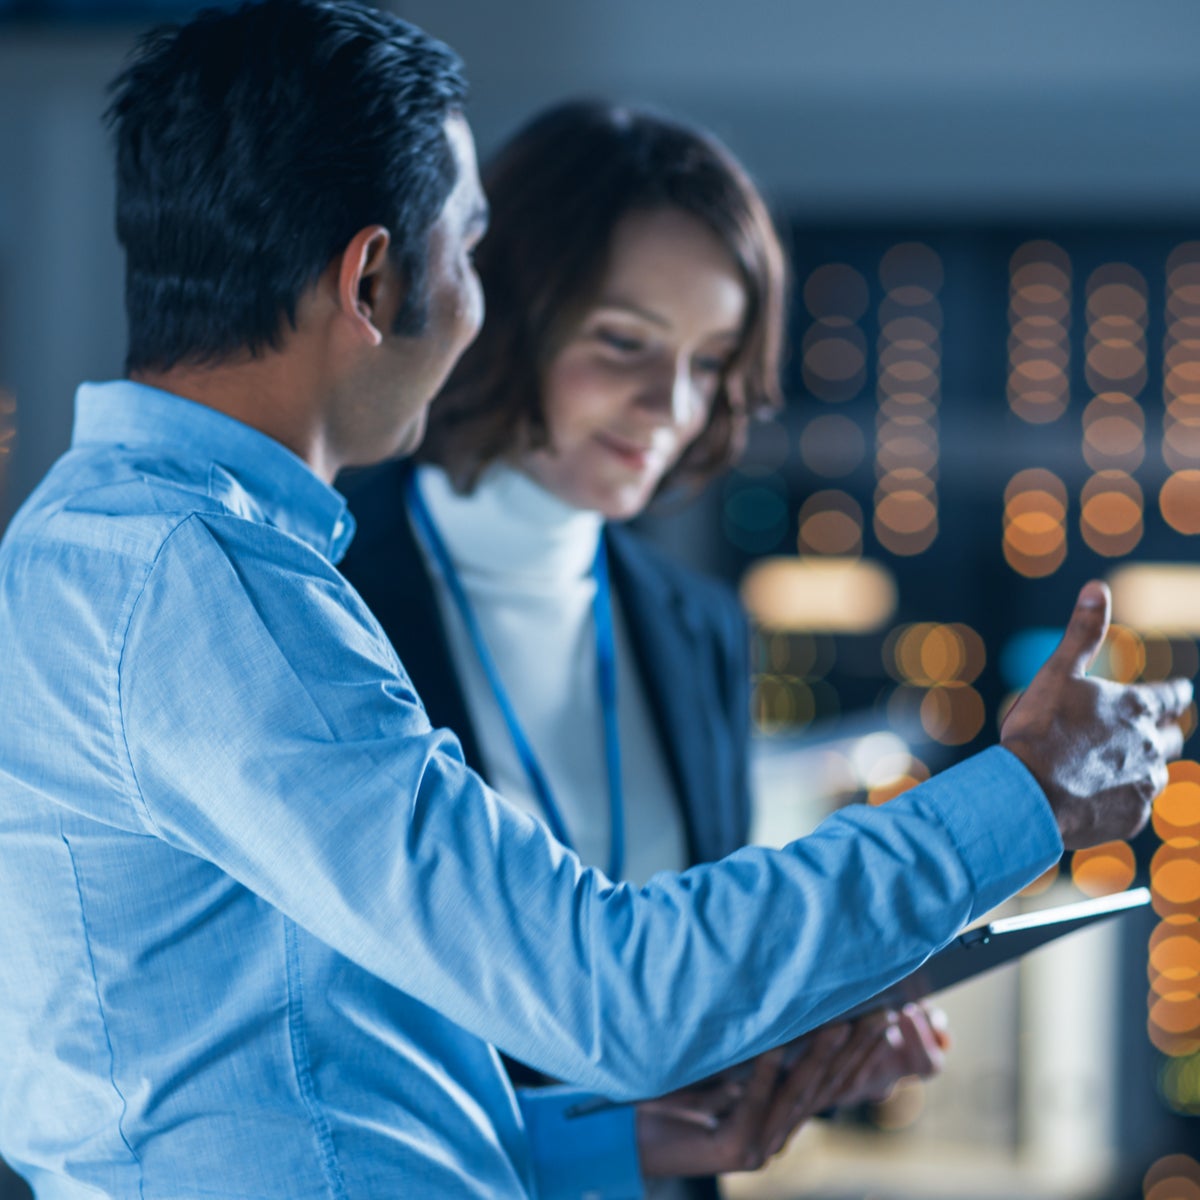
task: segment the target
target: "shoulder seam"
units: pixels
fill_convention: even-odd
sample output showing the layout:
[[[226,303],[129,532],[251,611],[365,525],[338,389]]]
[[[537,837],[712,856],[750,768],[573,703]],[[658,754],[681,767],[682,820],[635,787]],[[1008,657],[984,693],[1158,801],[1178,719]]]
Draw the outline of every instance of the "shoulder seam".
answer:
[[[123,629],[120,633],[120,651],[117,659],[113,715],[115,727],[114,732],[117,736],[124,755],[124,765],[128,771],[128,777],[132,784],[132,796],[150,827],[158,837],[167,840],[152,814],[141,787],[133,762],[125,724],[122,697],[122,680],[129,634],[131,626],[149,581],[169,542],[188,523],[196,519],[197,513],[187,513],[164,536],[153,558],[147,566],[132,602],[128,607]]]

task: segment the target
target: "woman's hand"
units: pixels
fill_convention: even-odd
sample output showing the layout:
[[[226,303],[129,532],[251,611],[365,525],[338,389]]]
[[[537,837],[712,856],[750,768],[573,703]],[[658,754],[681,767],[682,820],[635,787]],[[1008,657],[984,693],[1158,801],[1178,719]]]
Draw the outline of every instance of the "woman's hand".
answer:
[[[812,1116],[830,1108],[884,1097],[900,1078],[911,1075],[928,1076],[939,1072],[948,1040],[942,1031],[945,1019],[913,1004],[900,1012],[875,1012],[856,1021],[828,1024],[793,1045],[767,1052],[745,1067],[637,1106],[637,1133],[642,1172],[645,1177],[704,1175],[757,1169],[782,1149],[794,1132]]]

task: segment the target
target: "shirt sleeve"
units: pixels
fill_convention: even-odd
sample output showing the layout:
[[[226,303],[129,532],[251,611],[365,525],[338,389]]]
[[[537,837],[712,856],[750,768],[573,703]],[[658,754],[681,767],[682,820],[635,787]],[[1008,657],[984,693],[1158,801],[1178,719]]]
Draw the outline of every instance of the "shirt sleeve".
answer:
[[[636,1141],[636,1110],[630,1105],[588,1107],[597,1096],[564,1085],[523,1090],[517,1093],[529,1137],[534,1168],[537,1200],[641,1200],[644,1192]]]
[[[657,876],[639,889],[586,868],[537,821],[504,802],[464,765],[454,736],[433,728],[379,625],[336,570],[296,538],[234,517],[192,517],[182,522],[161,550],[129,618],[118,681],[119,717],[128,757],[130,800],[149,832],[212,863],[346,957],[514,1057],[555,1078],[622,1100],[663,1094],[801,1035],[909,973],[971,920],[1029,882],[1055,861],[1062,847],[1048,804],[1029,772],[1003,749],[990,750],[877,809],[856,805],[780,852],[750,846],[714,864]]]

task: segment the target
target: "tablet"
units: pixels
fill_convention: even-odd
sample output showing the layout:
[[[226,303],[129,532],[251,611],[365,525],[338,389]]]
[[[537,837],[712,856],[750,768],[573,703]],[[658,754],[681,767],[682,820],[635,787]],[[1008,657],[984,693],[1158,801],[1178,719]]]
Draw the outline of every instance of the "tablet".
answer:
[[[967,929],[930,958],[919,968],[893,985],[832,1019],[845,1020],[882,1008],[898,1008],[964,982],[1006,964],[1058,938],[1150,903],[1152,893],[1143,887],[1103,897],[996,920]],[[564,1115],[569,1118],[583,1116],[616,1106],[617,1102],[596,1097],[567,1109]],[[792,1059],[799,1056],[810,1035],[805,1035],[789,1045]],[[747,1063],[728,1071],[746,1071]],[[720,1078],[727,1078],[730,1072],[722,1072]]]
[[[1062,936],[1115,916],[1147,905],[1151,899],[1150,891],[1143,887],[1099,898],[997,920],[966,930],[904,979],[844,1013],[838,1019],[854,1017],[879,1008],[900,1008],[903,1004],[924,998],[1008,963]]]

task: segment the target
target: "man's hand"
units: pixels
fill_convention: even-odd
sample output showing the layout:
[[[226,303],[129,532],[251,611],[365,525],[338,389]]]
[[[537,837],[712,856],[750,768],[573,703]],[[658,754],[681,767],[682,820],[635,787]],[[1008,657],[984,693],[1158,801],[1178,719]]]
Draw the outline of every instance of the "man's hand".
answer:
[[[793,1133],[812,1116],[830,1108],[885,1096],[900,1078],[909,1075],[929,1076],[940,1070],[946,1041],[937,1024],[918,1006],[909,1006],[903,1013],[879,1012],[852,1022],[838,1022],[822,1027],[801,1041],[799,1054],[790,1062],[789,1046],[771,1051],[754,1060],[748,1076],[738,1071],[637,1106],[637,1133],[642,1172],[645,1177],[704,1175],[757,1169],[782,1149]]]
[[[1068,850],[1133,836],[1146,822],[1154,796],[1167,784],[1166,761],[1179,755],[1184,740],[1178,723],[1192,700],[1192,684],[1184,679],[1127,686],[1085,677],[1085,671],[1101,647],[1109,623],[1110,597],[1106,585],[1093,580],[1083,588],[1061,643],[1008,714],[1001,731],[1001,744],[1023,761],[1045,792]]]

